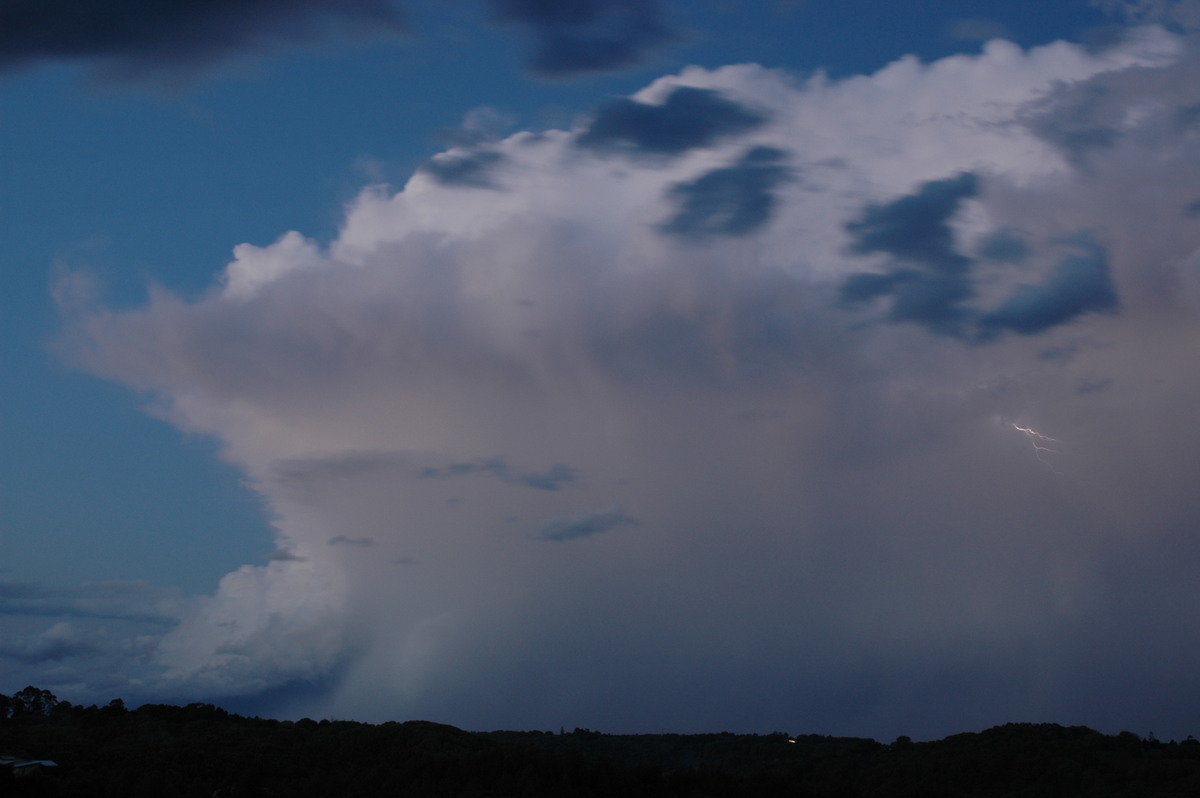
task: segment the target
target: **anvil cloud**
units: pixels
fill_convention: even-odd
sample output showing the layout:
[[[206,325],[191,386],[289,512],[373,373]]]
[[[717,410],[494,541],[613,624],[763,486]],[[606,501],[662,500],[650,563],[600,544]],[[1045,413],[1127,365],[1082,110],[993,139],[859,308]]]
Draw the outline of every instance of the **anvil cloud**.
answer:
[[[191,300],[157,290],[142,307],[120,310],[68,302],[64,350],[85,369],[149,394],[155,411],[182,429],[213,436],[274,513],[279,553],[264,565],[246,565],[180,612],[180,624],[160,638],[140,677],[147,693],[241,702],[259,712],[385,718],[424,717],[474,728],[586,726],[613,731],[800,728],[832,733],[933,735],[1019,718],[1113,726],[1153,713],[1163,730],[1190,722],[1200,602],[1184,572],[1196,548],[1200,323],[1200,223],[1196,60],[1189,40],[1149,26],[1104,51],[1061,43],[1026,51],[996,39],[979,54],[924,64],[906,57],[869,76],[804,79],[752,65],[682,70],[627,98],[605,101],[571,128],[531,131],[447,150],[400,187],[369,186],[347,208],[339,235],[322,243],[290,231],[265,248],[243,243],[210,292]],[[1050,470],[1011,422],[1033,426],[1058,440]],[[1135,677],[1161,689],[1107,695]]]

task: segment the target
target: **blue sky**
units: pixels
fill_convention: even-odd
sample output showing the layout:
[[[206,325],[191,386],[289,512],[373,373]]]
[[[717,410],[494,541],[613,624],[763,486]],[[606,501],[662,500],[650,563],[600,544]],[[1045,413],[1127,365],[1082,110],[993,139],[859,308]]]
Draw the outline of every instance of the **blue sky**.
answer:
[[[1186,736],[1189,708],[1165,700],[1200,658],[1187,562],[1196,507],[1188,486],[1196,324],[1194,186],[1194,3],[819,2],[581,3],[447,2],[367,3],[84,4],[79,27],[50,3],[44,20],[1,4],[0,173],[6,234],[1,362],[5,381],[0,626],[7,693],[33,682],[71,700],[210,700],[273,716],[424,717],[474,728],[584,726],[614,731],[732,729],[924,736],[1031,718]],[[1146,677],[1124,653],[1136,645],[1161,655]],[[1163,692],[1122,686],[1136,674]]]

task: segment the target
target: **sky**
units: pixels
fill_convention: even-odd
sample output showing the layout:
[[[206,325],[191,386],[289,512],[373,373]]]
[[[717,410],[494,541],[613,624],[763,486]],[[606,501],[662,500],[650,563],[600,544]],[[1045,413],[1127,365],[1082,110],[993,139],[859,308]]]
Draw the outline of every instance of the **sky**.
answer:
[[[733,731],[929,739],[1008,722],[1052,722],[1179,739],[1200,732],[1194,676],[1200,663],[1200,496],[1193,487],[1200,468],[1200,0],[1064,0],[1057,2],[750,0],[409,0],[0,2],[0,212],[3,216],[0,465],[0,693],[33,684],[75,703],[209,702],[261,717],[436,721],[476,730],[586,728],[615,733]]]

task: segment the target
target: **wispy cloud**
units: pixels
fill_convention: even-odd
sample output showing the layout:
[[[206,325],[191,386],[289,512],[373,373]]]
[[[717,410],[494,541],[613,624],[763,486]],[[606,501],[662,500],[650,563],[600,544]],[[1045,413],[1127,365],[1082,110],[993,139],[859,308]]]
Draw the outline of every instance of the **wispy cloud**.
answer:
[[[582,513],[572,517],[551,519],[541,525],[537,536],[546,540],[561,542],[601,534],[620,526],[639,525],[638,521],[616,506],[612,506],[593,512]]]
[[[100,618],[169,624],[176,622],[181,611],[181,597],[177,591],[163,589],[145,582],[128,582],[116,581],[84,584],[79,586],[51,586],[33,582],[13,580],[0,580],[0,613],[17,615]]]
[[[541,490],[556,491],[576,483],[578,479],[578,470],[558,462],[543,472],[524,472],[514,469],[502,459],[495,458],[469,462],[455,463],[441,467],[433,467],[421,469],[420,477],[442,479],[478,475],[483,475],[493,477],[507,484],[520,485]]]
[[[66,622],[58,622],[38,636],[30,640],[22,640],[7,642],[0,642],[0,658],[10,658],[26,664],[51,663],[75,657],[92,657],[102,648],[102,640],[96,635],[82,632]]]

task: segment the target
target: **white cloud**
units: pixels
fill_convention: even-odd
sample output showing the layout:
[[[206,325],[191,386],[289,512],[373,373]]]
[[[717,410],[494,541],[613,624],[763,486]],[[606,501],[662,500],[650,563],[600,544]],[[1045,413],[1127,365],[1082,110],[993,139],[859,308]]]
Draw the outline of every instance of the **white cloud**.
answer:
[[[928,65],[906,58],[871,76],[803,81],[752,65],[688,70],[652,84],[635,99],[662,105],[678,85],[706,89],[769,118],[709,143],[640,157],[576,147],[577,130],[520,133],[487,145],[488,186],[447,183],[419,171],[400,191],[371,187],[349,206],[339,237],[322,247],[292,232],[266,248],[239,246],[219,288],[193,303],[157,293],[143,309],[72,317],[88,369],[159,396],[161,412],[181,427],[214,435],[273,508],[283,557],[232,573],[161,642],[164,691],[241,695],[296,684],[322,684],[275,711],[384,718],[420,715],[472,727],[582,725],[611,729],[809,726],[863,734],[947,732],[1047,706],[1065,675],[1109,610],[1108,570],[1131,545],[1159,546],[1197,510],[1189,482],[1199,449],[1190,420],[1200,387],[1187,363],[1197,343],[1195,307],[1184,288],[1200,235],[1184,208],[1195,199],[1194,126],[1185,107],[1196,70],[1182,40],[1148,27],[1106,53],[1061,43],[1025,52],[1006,42]],[[971,266],[972,308],[997,308],[1018,284],[1046,285],[1061,256],[1055,240],[1088,229],[1108,251],[1122,312],[1057,318],[1050,328],[977,346],[837,303],[848,275],[897,267],[888,251],[854,255],[847,222],[968,170],[982,186],[947,217],[953,248]],[[663,231],[679,211],[679,185],[704,186],[704,212],[773,194],[760,226],[712,226],[701,241]],[[1031,422],[1060,441],[1056,476],[1002,418]],[[744,185],[732,167],[759,146],[785,155],[755,168],[788,169],[789,179]],[[1029,256],[979,261],[972,245],[1001,230],[1022,239]],[[926,729],[894,728],[894,717],[916,718],[914,685],[945,679],[942,698],[924,711]],[[594,531],[637,518],[637,534],[594,534],[582,545],[547,545],[574,520]],[[1122,626],[1097,667],[1120,671]],[[1068,720],[1105,722],[1082,701]],[[558,474],[551,491],[530,478]],[[842,696],[836,714],[820,695]]]
[[[258,291],[262,286],[278,279],[292,270],[317,267],[321,262],[321,255],[315,243],[294,231],[290,231],[269,247],[258,247],[248,244],[240,244],[234,248],[235,260],[226,268],[223,294],[230,298],[248,298]]]

